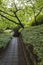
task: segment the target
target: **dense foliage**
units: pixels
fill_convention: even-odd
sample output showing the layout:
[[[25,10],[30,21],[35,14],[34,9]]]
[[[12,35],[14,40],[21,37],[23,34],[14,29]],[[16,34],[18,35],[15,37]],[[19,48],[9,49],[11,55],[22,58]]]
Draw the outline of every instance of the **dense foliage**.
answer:
[[[25,44],[32,44],[34,47],[34,53],[36,53],[39,57],[41,59],[41,63],[38,65],[43,65],[43,25],[40,25],[38,26],[26,28],[23,30],[21,34],[22,34],[22,37]]]
[[[4,48],[3,47],[5,48],[8,43],[11,39],[11,35],[8,33],[4,33],[0,34],[0,48]]]
[[[16,0],[18,1],[14,0],[5,0],[7,1],[3,0],[0,0],[1,5],[0,6],[0,18],[1,22],[0,23],[2,22],[7,26],[4,26],[12,29],[13,28],[17,26],[18,25],[20,25],[23,29],[25,25],[26,26],[29,25],[29,24],[33,19],[35,23],[37,21],[37,17],[40,15],[43,15],[42,12],[43,14],[43,0],[23,0],[25,1],[21,0]],[[7,28],[5,28],[5,29],[6,29]]]

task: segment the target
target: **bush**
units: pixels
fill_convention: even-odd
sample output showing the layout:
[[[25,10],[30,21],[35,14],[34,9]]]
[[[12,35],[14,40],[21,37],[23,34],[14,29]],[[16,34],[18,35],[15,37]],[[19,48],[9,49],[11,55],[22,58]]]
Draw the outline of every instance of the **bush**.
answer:
[[[41,60],[42,60],[39,65],[43,65],[43,24],[41,25],[32,27],[26,28],[21,32],[23,40],[25,44],[32,44],[34,47],[34,53],[38,55]]]
[[[2,33],[1,35],[0,33],[0,48],[5,47],[6,47],[6,46],[11,38],[11,35],[10,34],[6,34]]]

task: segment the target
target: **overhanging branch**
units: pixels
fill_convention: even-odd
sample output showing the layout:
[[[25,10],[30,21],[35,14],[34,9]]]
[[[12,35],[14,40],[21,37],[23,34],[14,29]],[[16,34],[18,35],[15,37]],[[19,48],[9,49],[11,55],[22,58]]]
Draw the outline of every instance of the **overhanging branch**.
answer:
[[[14,14],[21,10],[22,9],[19,9],[15,11],[9,10],[14,13]]]
[[[22,26],[20,27],[24,28],[23,24],[19,23],[16,22],[12,20],[1,14],[0,13],[1,16],[10,21],[16,24]]]
[[[20,24],[12,20],[1,14],[0,13],[1,16],[10,21],[14,23],[19,25]]]
[[[41,12],[43,8],[42,6],[36,16],[37,17]]]
[[[12,15],[11,15],[8,13],[1,10],[0,11],[1,12],[2,12],[12,17],[16,17]]]

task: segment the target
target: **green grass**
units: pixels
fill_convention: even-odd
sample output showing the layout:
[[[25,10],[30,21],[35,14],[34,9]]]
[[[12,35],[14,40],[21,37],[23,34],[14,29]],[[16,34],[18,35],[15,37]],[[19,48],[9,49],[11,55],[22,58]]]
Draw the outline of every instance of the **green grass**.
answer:
[[[5,47],[6,47],[6,46],[11,38],[11,35],[7,33],[1,33],[0,36],[0,48]]]
[[[43,65],[43,23],[42,25],[30,27],[26,28],[21,32],[23,40],[24,43],[27,44],[32,44],[34,47],[34,53],[36,53],[39,57],[39,59],[40,57],[42,61],[41,61],[39,65]]]

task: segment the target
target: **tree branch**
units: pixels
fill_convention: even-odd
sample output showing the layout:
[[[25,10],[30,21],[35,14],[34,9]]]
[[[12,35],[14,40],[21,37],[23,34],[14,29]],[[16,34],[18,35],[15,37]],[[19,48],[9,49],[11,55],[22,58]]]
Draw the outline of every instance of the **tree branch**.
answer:
[[[1,10],[0,11],[1,12],[2,12],[12,17],[16,17],[12,15],[11,15],[8,13]]]
[[[24,27],[24,26],[21,22],[16,13],[20,10],[22,9],[18,9],[15,3],[14,3],[16,11],[14,11],[10,10],[16,15],[14,16],[13,16],[1,10],[0,11],[4,13],[13,17],[16,17],[18,21],[18,23],[17,23],[14,21],[1,14],[0,15],[5,18],[9,20],[10,21],[11,21],[16,24],[19,24],[23,29]]]
[[[0,13],[1,16],[10,21],[16,24],[20,24],[18,23],[17,23],[14,21],[1,14]]]
[[[16,4],[14,2],[16,10],[17,11],[13,11],[11,10],[15,15],[15,16],[17,19],[22,28],[24,28],[24,26],[21,22],[16,13],[20,10],[22,9],[17,9]]]
[[[10,21],[16,24],[22,26],[20,27],[24,28],[23,24],[19,23],[17,23],[14,21],[1,14],[0,13],[1,16]]]
[[[21,10],[22,9],[19,9],[15,11],[9,10],[14,13],[14,14]]]
[[[39,12],[37,13],[36,17],[40,14],[43,8],[43,7],[41,7]]]
[[[22,28],[24,28],[24,26],[21,22],[16,13],[15,12],[15,16],[17,19]]]

